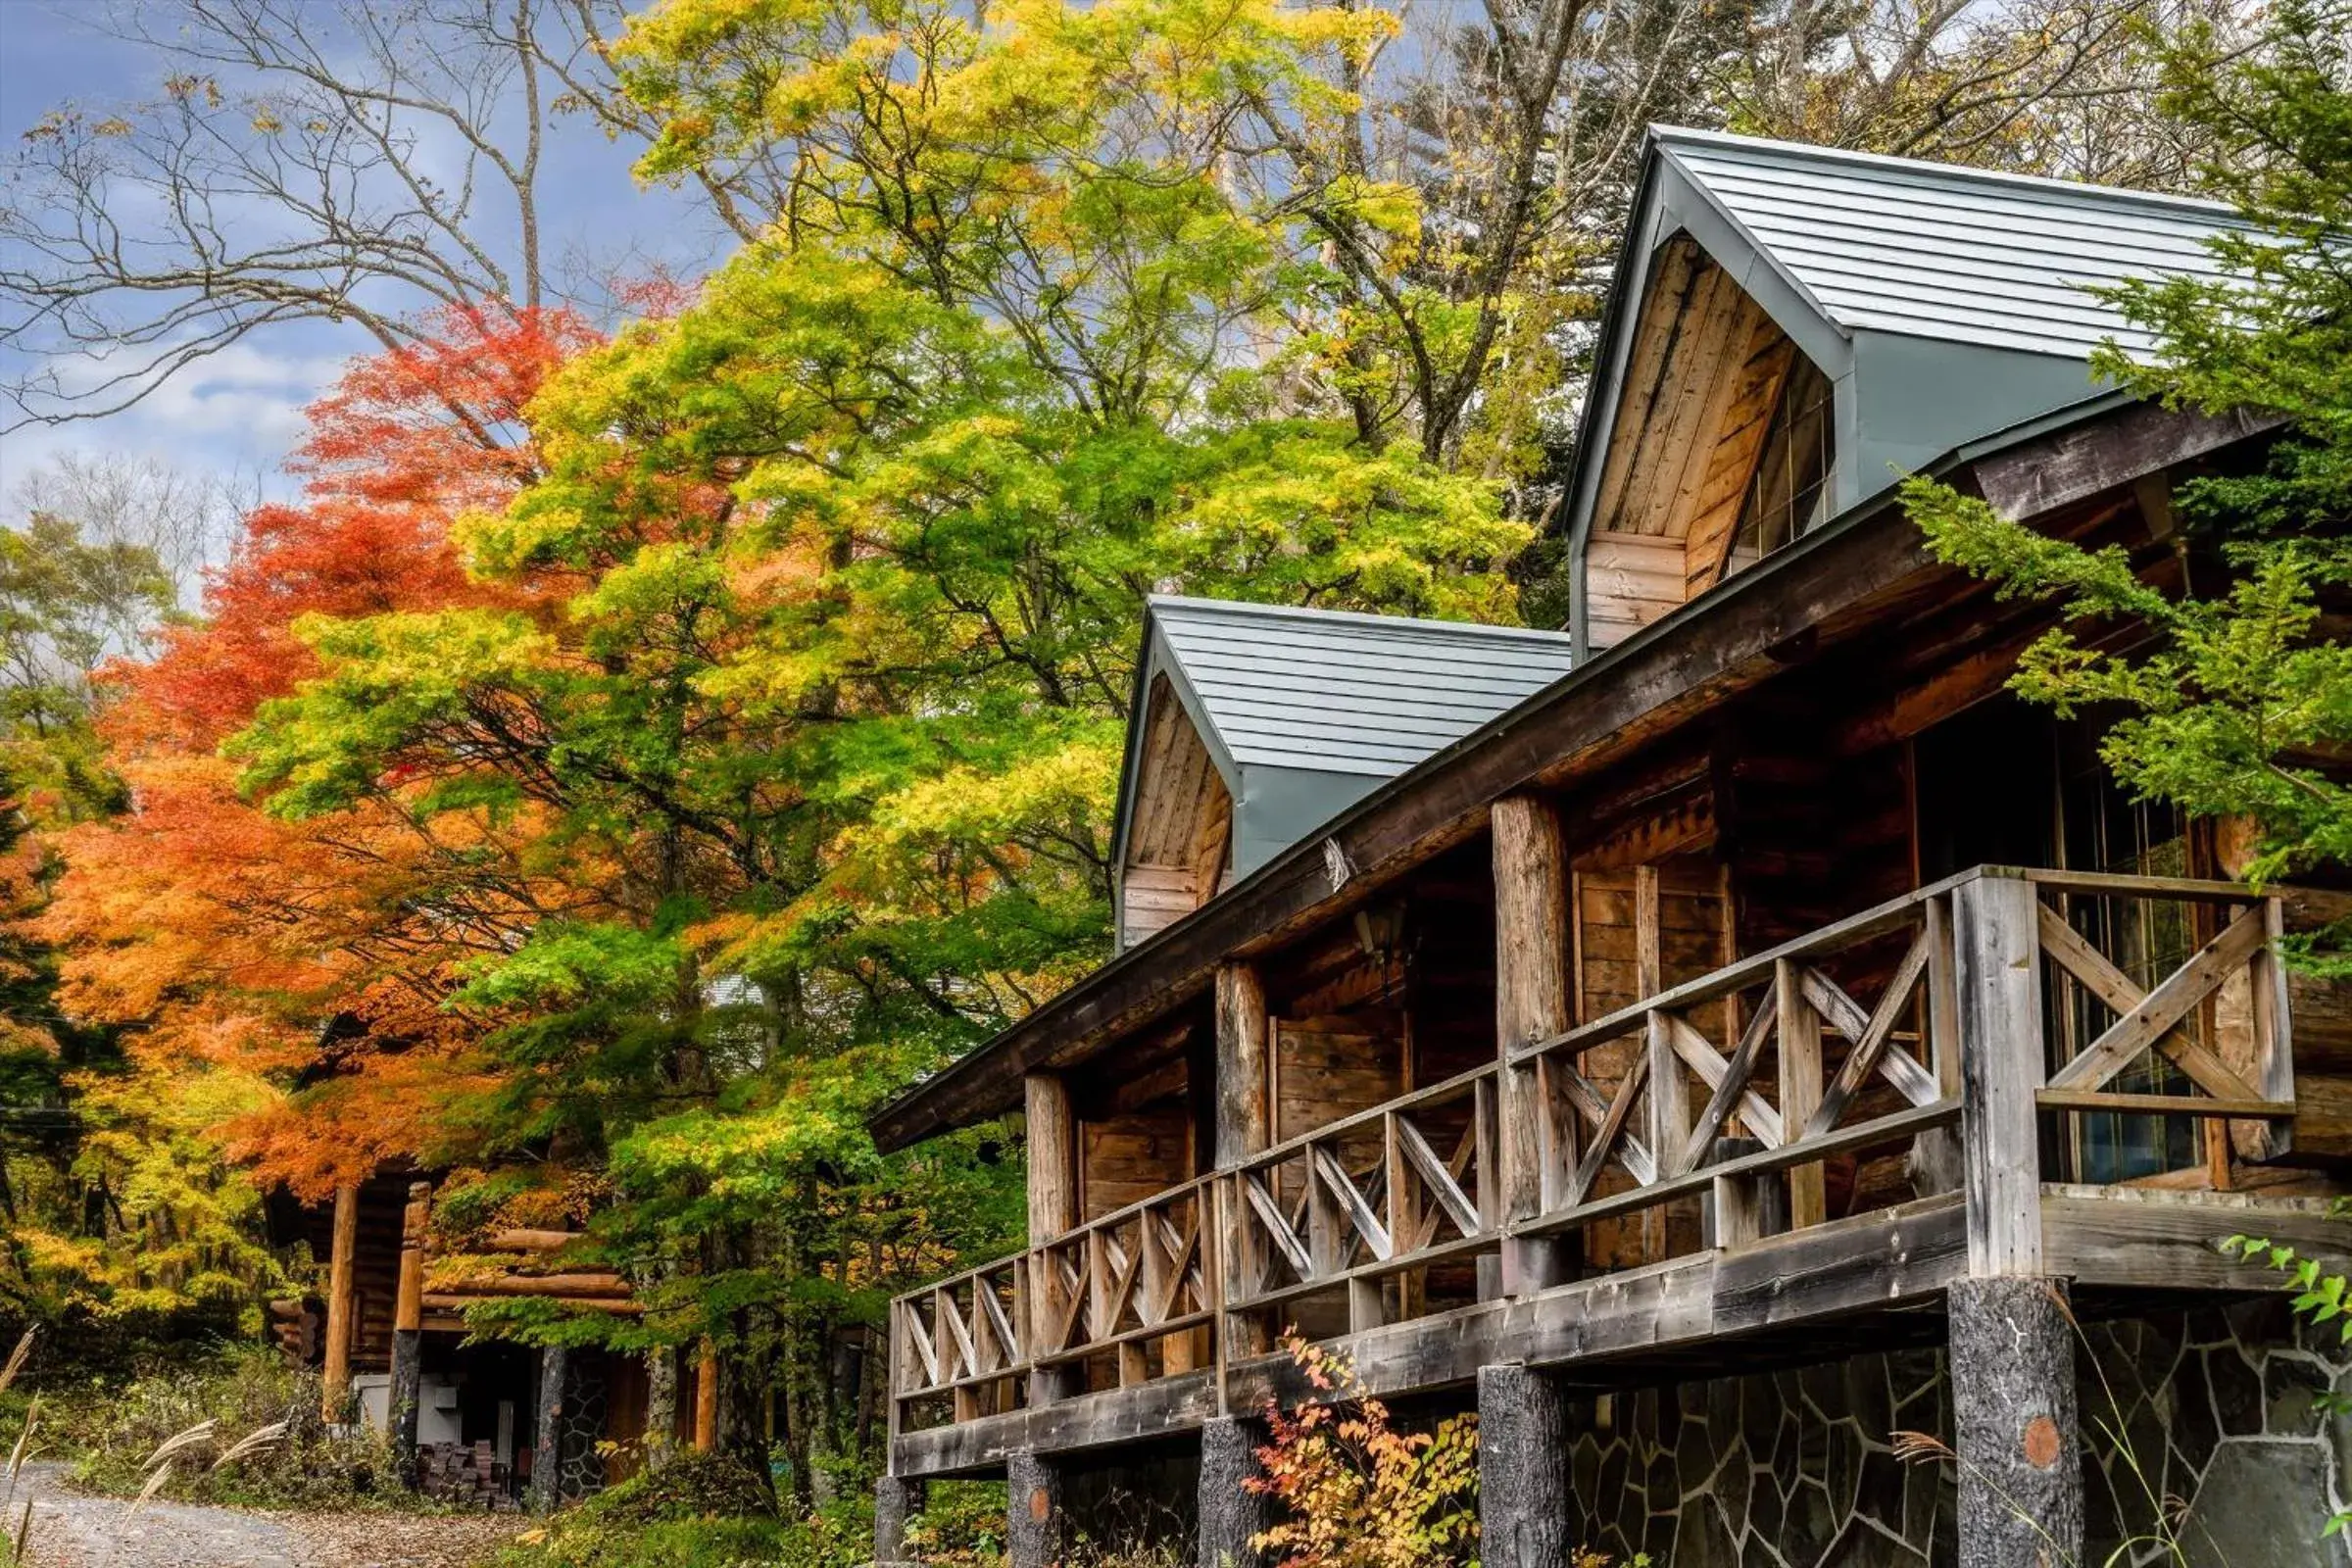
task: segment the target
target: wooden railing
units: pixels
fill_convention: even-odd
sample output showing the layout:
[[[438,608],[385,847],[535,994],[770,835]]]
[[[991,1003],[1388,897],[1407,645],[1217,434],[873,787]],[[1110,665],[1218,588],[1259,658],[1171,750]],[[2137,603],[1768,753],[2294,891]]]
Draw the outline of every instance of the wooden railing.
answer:
[[[1428,1311],[1432,1271],[1449,1263],[1472,1268],[1500,1242],[1494,1066],[1489,1065],[1326,1125],[1243,1161],[1226,1176],[1226,1309],[1234,1314],[1265,1312],[1345,1286],[1345,1327],[1355,1330]],[[1251,1348],[1262,1345],[1269,1325],[1257,1322],[1247,1333]],[[1437,1298],[1476,1299],[1478,1293],[1457,1288]]]
[[[1029,1254],[1034,1331],[1032,1364],[1043,1370],[1068,1368],[1106,1351],[1115,1356],[1118,1381],[1125,1386],[1164,1373],[1191,1370],[1206,1358],[1206,1337],[1215,1301],[1205,1250],[1215,1243],[1211,1223],[1212,1178],[1200,1178],[1101,1218],[1045,1245]]]
[[[894,1414],[931,1406],[953,1421],[1214,1366],[1258,1352],[1286,1326],[1318,1338],[1430,1314],[1556,1279],[1744,1244],[1869,1206],[1852,1175],[1865,1157],[1900,1155],[1901,1197],[1966,1188],[1975,1247],[1979,1208],[2031,1209],[2042,1180],[2085,1173],[2045,1167],[2037,1134],[2092,1116],[2180,1119],[2207,1130],[2202,1153],[2226,1174],[2229,1155],[2283,1152],[2295,1106],[2278,902],[2225,883],[1984,867],[1915,892],[1512,1054],[1507,1058],[1351,1114],[1006,1258],[898,1298],[893,1304]],[[1514,1286],[1501,1255],[1513,1246],[1554,1249],[1554,1269]],[[1512,1156],[1535,1163],[1534,1180],[1504,1180]]]

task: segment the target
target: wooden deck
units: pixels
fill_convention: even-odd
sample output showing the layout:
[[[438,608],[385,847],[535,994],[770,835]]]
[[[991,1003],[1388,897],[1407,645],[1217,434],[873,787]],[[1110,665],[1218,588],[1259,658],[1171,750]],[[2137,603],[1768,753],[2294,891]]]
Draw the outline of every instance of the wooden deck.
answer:
[[[2267,1167],[2290,1150],[2295,1087],[2277,902],[2230,884],[1980,867],[1272,1148],[893,1303],[893,1473],[905,1477],[985,1473],[1021,1448],[1051,1453],[1133,1443],[1304,1393],[1275,1339],[1292,1328],[1344,1349],[1369,1392],[1399,1396],[1463,1386],[1481,1365],[1523,1361],[1605,1388],[1830,1352],[1820,1331],[1939,1339],[1941,1293],[1969,1274],[2064,1275],[2091,1311],[2105,1295],[2255,1289],[2266,1283],[2212,1247],[2237,1229],[2340,1249],[2324,1204]],[[2180,1118],[2195,1129],[2192,1166],[2124,1188],[2081,1184],[2069,1127],[2088,1116]],[[2091,906],[2163,906],[2196,946],[2163,974],[2134,978],[2080,931]],[[1906,1161],[1919,1196],[1833,1218],[1829,1173],[1867,1160]],[[2161,1058],[2163,1094],[2116,1085]],[[2252,1169],[2269,1184],[2249,1193],[2225,1188]]]

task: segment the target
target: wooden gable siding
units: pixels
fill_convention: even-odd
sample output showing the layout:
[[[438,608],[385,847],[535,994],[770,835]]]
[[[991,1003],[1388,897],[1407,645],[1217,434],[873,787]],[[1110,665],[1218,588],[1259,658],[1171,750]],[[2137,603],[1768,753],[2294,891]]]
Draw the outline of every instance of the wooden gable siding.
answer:
[[[1232,798],[1204,743],[1165,678],[1155,677],[1149,693],[1146,733],[1122,874],[1121,933],[1125,945],[1138,943],[1195,909],[1216,892],[1227,864],[1232,816]]]
[[[1796,350],[1776,322],[1687,236],[1678,236],[1660,250],[1624,378],[1595,504],[1586,562],[1590,637],[1594,648],[1611,645],[1719,581],[1740,564],[1734,550],[1741,504]]]

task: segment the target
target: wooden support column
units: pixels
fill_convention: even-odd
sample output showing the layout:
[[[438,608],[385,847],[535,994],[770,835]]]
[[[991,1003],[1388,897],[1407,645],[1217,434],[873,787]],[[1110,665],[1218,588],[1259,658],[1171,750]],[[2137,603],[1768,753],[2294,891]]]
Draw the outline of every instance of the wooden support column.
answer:
[[[1078,1225],[1076,1128],[1066,1084],[1057,1074],[1031,1073],[1024,1079],[1028,1157],[1027,1180],[1029,1241],[1034,1248],[1059,1238]]]
[[[2082,1561],[2084,1536],[2082,1460],[2079,1449],[2075,1332],[2059,1281],[2034,1278],[1977,1278],[1954,1281],[1947,1293],[1947,1334],[1959,1481],[1959,1562],[1966,1568],[2033,1568]]]
[[[1024,1080],[1026,1132],[1028,1151],[1027,1180],[1030,1273],[1027,1299],[1031,1321],[1023,1329],[1031,1346],[1047,1346],[1058,1327],[1067,1298],[1064,1285],[1048,1254],[1039,1249],[1074,1230],[1079,1224],[1077,1128],[1065,1080],[1053,1073],[1030,1073]],[[1035,1368],[1029,1379],[1032,1403],[1044,1403],[1079,1390],[1084,1369],[1074,1366]],[[1088,1289],[1083,1278],[1076,1289]]]
[[[336,1188],[332,1220],[322,1389],[322,1417],[331,1424],[344,1421],[351,1389],[351,1359],[357,1325],[357,1292],[355,1270],[360,1196],[358,1184],[345,1184]]]
[[[1198,1491],[1196,1568],[1262,1568],[1269,1555],[1250,1544],[1253,1539],[1277,1522],[1273,1499],[1249,1489],[1246,1483],[1261,1474],[1255,1452],[1268,1441],[1265,1423],[1254,1418],[1219,1414],[1203,1422]]]
[[[1545,1153],[1544,1083],[1536,1068],[1510,1065],[1511,1052],[1565,1031],[1572,1024],[1569,965],[1569,882],[1562,832],[1556,810],[1544,799],[1521,795],[1495,801],[1490,814],[1494,891],[1496,1037],[1503,1063],[1499,1072],[1497,1108],[1504,1222],[1528,1219],[1542,1211]],[[1504,1244],[1501,1288],[1509,1296],[1544,1289],[1567,1278],[1566,1244],[1555,1238],[1510,1240]]]
[[[532,1510],[542,1515],[551,1514],[562,1501],[561,1446],[568,1374],[568,1350],[562,1345],[551,1345],[541,1348],[530,1495]]]
[[[906,1546],[906,1526],[911,1515],[920,1511],[923,1505],[924,1483],[885,1473],[876,1483],[874,1568],[912,1568],[914,1560]]]
[[[1954,997],[1964,1103],[1962,1128],[1969,1274],[1946,1292],[1948,1348],[1960,1480],[1960,1560],[1968,1568],[2036,1568],[2047,1561],[2079,1561],[2083,1544],[2083,1499],[2075,1377],[2076,1329],[2066,1304],[2063,1282],[2044,1277],[2035,1093],[2045,1079],[2035,889],[2023,879],[1984,875],[1961,884],[1953,893]]]
[[[2045,1078],[2035,890],[2030,882],[1985,874],[1961,884],[1954,892],[1955,977],[1964,1097],[1963,1121],[1970,1276],[2037,1278],[2043,1271],[2039,1158],[2035,1095]]]
[[[1217,969],[1215,993],[1215,1165],[1223,1170],[1271,1146],[1273,1132],[1269,1093],[1270,1024],[1262,980],[1253,964],[1230,961]]]
[[[719,1359],[713,1342],[707,1338],[701,1342],[697,1361],[693,1444],[698,1452],[710,1453],[716,1448],[719,1394]]]
[[[1477,1376],[1480,1561],[1489,1568],[1555,1568],[1572,1560],[1574,1544],[1569,1533],[1569,1451],[1560,1389],[1551,1377],[1521,1365],[1480,1366]]]
[[[429,1219],[431,1185],[420,1182],[410,1185],[404,1215],[390,1366],[389,1409],[394,1465],[401,1485],[413,1491],[418,1486],[417,1459],[421,1365],[421,1327],[426,1235]]]
[[[1216,973],[1214,1016],[1214,1162],[1221,1171],[1271,1146],[1274,1131],[1271,1096],[1271,1026],[1262,979],[1253,964],[1228,961]],[[1261,1353],[1271,1346],[1264,1324],[1243,1315],[1224,1315],[1222,1298],[1262,1280],[1259,1241],[1235,1189],[1226,1182],[1226,1235],[1203,1242],[1225,1250],[1219,1272],[1219,1318],[1217,1356],[1220,1372],[1229,1358]]]
[[[1056,1464],[1026,1448],[1013,1452],[1007,1459],[1007,1552],[1009,1568],[1060,1568],[1065,1555],[1066,1534],[1060,1470]]]

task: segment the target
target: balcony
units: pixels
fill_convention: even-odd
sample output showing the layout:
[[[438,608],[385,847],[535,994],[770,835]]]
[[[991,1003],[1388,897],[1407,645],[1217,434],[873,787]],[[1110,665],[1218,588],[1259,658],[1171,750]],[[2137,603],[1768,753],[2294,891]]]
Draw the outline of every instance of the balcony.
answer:
[[[893,1471],[913,1476],[981,1472],[1015,1451],[1099,1447],[1174,1432],[1301,1392],[1275,1341],[1288,1330],[1340,1345],[1371,1392],[1395,1396],[1457,1386],[1499,1360],[1551,1367],[1606,1385],[1728,1360],[1798,1353],[1829,1318],[1936,1334],[1942,1291],[1969,1275],[2065,1275],[2079,1297],[2259,1286],[2211,1248],[2259,1205],[2270,1233],[2325,1240],[2325,1204],[2286,1167],[2296,1110],[2280,902],[2232,884],[1980,866],[1465,1072],[1339,1119],[1005,1257],[899,1298],[891,1306]],[[1901,1172],[1900,1191],[1861,1183],[1862,1170]]]

